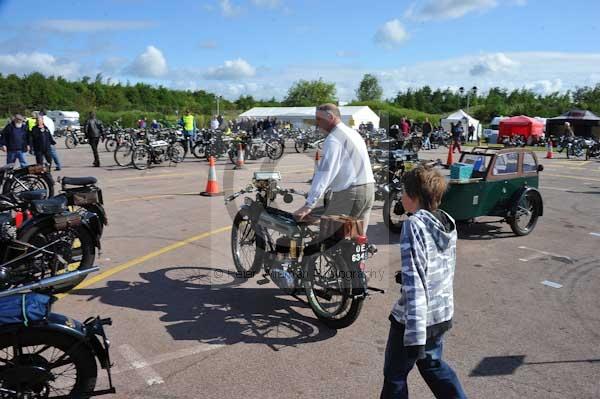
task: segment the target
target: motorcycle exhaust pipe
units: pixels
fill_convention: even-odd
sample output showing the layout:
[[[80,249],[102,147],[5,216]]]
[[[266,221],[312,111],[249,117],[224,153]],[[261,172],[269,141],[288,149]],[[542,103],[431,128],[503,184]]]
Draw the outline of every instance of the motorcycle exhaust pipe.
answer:
[[[78,278],[100,270],[101,269],[97,266],[81,271],[75,271],[43,279],[37,282],[14,288],[3,291],[0,292],[0,298],[16,294],[20,294],[39,289],[49,288],[58,285],[64,284]]]

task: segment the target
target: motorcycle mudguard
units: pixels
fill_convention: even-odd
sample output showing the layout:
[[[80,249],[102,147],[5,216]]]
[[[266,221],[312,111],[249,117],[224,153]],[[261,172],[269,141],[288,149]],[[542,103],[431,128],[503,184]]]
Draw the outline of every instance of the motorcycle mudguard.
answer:
[[[95,246],[101,251],[101,239],[103,228],[103,226],[99,216],[95,213],[87,211],[83,213],[82,222],[82,226],[84,226],[94,239]]]

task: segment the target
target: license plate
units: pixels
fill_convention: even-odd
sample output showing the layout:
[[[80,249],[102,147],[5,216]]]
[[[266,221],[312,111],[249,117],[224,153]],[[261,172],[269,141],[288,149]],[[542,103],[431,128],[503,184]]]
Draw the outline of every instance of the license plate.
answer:
[[[355,262],[365,261],[367,258],[367,245],[365,244],[356,244],[355,247],[354,253],[352,256],[352,261]]]

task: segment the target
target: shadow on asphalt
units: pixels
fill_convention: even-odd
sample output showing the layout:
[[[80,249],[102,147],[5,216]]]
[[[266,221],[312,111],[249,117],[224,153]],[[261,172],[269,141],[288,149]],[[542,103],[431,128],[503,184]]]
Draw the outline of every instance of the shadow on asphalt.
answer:
[[[506,223],[485,223],[482,222],[478,223],[458,223],[457,230],[458,228],[458,238],[465,240],[489,240],[501,238],[510,238],[515,236]]]
[[[143,282],[107,281],[107,287],[101,288],[76,290],[72,294],[98,298],[103,303],[114,306],[161,313],[160,321],[165,323],[165,327],[174,340],[196,340],[209,344],[230,345],[238,343],[263,344],[276,351],[283,347],[294,347],[306,343],[322,341],[335,336],[337,332],[319,323],[316,318],[304,316],[293,308],[306,305],[302,301],[292,296],[286,296],[279,289],[256,286],[257,288],[239,287],[244,282],[233,271],[203,267],[177,266],[140,274]],[[257,284],[252,279],[250,285]]]
[[[483,358],[479,364],[471,371],[470,376],[475,377],[502,376],[514,374],[517,368],[524,366],[549,365],[559,364],[596,363],[600,363],[600,359],[588,359],[566,360],[555,361],[533,362],[525,362],[525,355],[514,355],[510,356],[495,356]]]
[[[367,231],[367,235],[370,243],[376,245],[400,244],[400,234],[396,234],[390,231],[387,227],[384,222],[378,222],[376,225],[370,224]]]

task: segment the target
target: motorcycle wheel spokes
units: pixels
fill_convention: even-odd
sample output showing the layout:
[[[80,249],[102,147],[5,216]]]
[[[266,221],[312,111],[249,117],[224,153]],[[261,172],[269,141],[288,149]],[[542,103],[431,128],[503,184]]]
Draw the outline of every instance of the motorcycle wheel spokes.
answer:
[[[26,175],[21,177],[15,177],[15,181],[11,185],[10,191],[14,193],[26,191],[39,190],[44,190],[48,193],[50,192],[50,188],[44,179],[39,176],[35,175]]]
[[[343,286],[343,278],[336,264],[336,259],[326,254],[321,254],[315,261],[312,271],[309,275],[310,279],[309,283],[310,287],[309,299],[319,312],[332,318],[343,312],[349,304],[348,297]]]
[[[6,389],[16,392],[18,397],[44,398],[59,397],[68,397],[75,389],[78,379],[78,370],[69,354],[65,353],[66,348],[57,347],[52,344],[41,343],[33,345],[21,344],[14,346],[0,349],[0,362],[1,368],[8,367],[23,367],[23,372],[27,367],[32,369],[30,381],[17,381],[13,382],[9,380],[2,381],[2,386]]]
[[[254,263],[256,252],[256,237],[250,221],[247,219],[243,219],[238,226],[238,234],[236,242],[236,253],[242,267],[246,271],[250,271]]]

